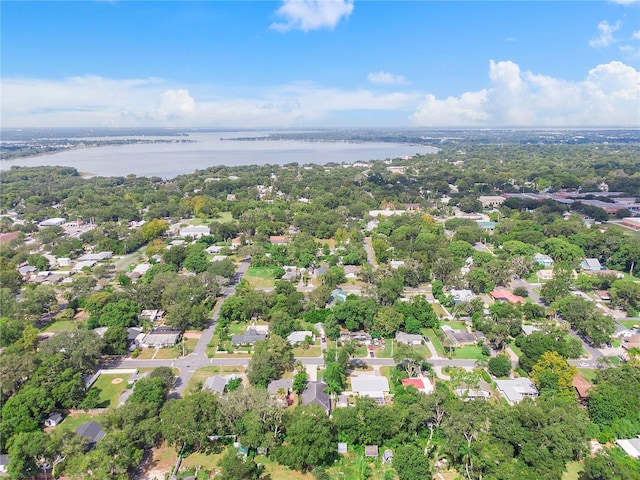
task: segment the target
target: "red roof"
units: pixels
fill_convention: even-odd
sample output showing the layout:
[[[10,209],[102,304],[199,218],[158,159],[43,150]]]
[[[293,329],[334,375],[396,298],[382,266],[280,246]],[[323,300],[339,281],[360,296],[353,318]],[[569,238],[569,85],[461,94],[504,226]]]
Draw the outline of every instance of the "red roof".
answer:
[[[0,234],[0,244],[8,243],[9,242],[19,237],[20,232],[19,231],[15,231],[13,232],[12,232]]]
[[[493,296],[493,299],[501,301],[503,300],[513,304],[516,303],[526,303],[523,297],[514,294],[506,290],[494,290],[489,293]]]
[[[573,378],[572,384],[576,389],[578,393],[581,398],[587,398],[589,390],[593,385],[581,376],[577,376]]]
[[[287,244],[288,242],[288,237],[284,236],[274,235],[275,236],[270,236],[270,243],[275,245],[282,244]]]
[[[425,389],[425,387],[422,379],[418,378],[406,378],[402,380],[402,383],[404,387],[413,386],[419,390]]]

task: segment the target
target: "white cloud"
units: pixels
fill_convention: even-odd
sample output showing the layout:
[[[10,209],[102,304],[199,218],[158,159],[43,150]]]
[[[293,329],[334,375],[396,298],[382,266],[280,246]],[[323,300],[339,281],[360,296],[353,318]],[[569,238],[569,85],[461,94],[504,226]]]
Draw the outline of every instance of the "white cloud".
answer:
[[[613,43],[617,41],[613,35],[621,26],[620,20],[613,25],[611,25],[605,20],[598,24],[598,37],[595,38],[589,41],[589,46],[594,47],[606,47]]]
[[[632,37],[632,39],[640,39],[640,30],[633,32]]]
[[[500,62],[491,61],[489,68],[490,88],[472,92],[467,92],[455,97],[438,99],[431,95],[426,96],[411,117],[414,124],[424,126],[465,126],[469,127],[534,126],[572,127],[577,126],[637,126],[640,122],[640,73],[636,69],[621,62],[612,62],[592,68],[581,82],[571,82],[542,75],[521,71],[518,65],[510,61]]]
[[[276,11],[276,15],[283,18],[284,22],[275,22],[270,25],[270,28],[278,31],[285,32],[296,30],[308,31],[325,28],[332,29],[339,23],[342,18],[348,18],[354,9],[353,0],[283,0],[282,6]]]
[[[638,107],[640,103],[640,74],[635,68],[620,62],[599,65],[587,72],[582,81],[569,81],[523,70],[512,61],[490,61],[487,85],[446,98],[438,98],[428,92],[378,92],[374,89],[341,89],[309,82],[284,85],[267,89],[241,89],[208,84],[177,85],[166,79],[149,78],[135,79],[112,79],[94,76],[73,77],[59,80],[8,78],[1,79],[2,101],[0,105],[3,127],[152,126],[220,126],[265,127],[343,125],[362,126],[362,118],[372,126],[400,126],[403,118],[419,126],[444,126],[489,127],[512,126],[596,127],[637,126],[640,122]]]
[[[613,3],[625,5],[630,5],[636,3],[640,3],[640,0],[609,0]]]
[[[368,81],[375,84],[394,85],[407,85],[410,83],[401,75],[395,75],[388,72],[380,71],[373,73],[369,73],[367,77]]]

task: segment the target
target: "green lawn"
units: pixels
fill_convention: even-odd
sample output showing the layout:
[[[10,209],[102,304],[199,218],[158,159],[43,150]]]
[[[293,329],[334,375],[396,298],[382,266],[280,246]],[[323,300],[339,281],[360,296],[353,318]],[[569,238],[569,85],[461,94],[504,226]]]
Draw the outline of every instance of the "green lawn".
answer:
[[[445,311],[442,307],[439,302],[435,302],[431,304],[435,314],[439,317],[446,317],[447,315]]]
[[[77,415],[69,416],[71,415],[65,417],[62,423],[60,423],[58,428],[69,431],[75,431],[78,426],[84,423],[91,421],[97,420],[101,415],[94,415],[86,413],[82,413]]]
[[[294,357],[319,357],[321,354],[321,350],[320,346],[315,345],[306,349],[299,347],[294,348],[293,351]]]
[[[640,320],[636,319],[633,319],[629,320],[617,320],[617,324],[618,323],[630,329],[634,328],[635,327],[640,328]]]
[[[578,480],[580,471],[581,473],[584,469],[584,463],[576,461],[574,462],[569,462],[566,466],[566,470],[562,476],[562,480]]]
[[[519,357],[521,357],[523,353],[522,352],[520,348],[515,344],[515,341],[511,341],[509,344],[509,346],[514,353]]]
[[[466,324],[465,322],[457,321],[444,321],[440,323],[442,324],[440,325],[446,325],[450,327],[455,330],[466,330]]]
[[[217,217],[209,218],[195,218],[190,221],[188,225],[195,226],[199,226],[208,225],[214,221],[220,223],[226,223],[235,222],[232,216],[231,212],[220,212]]]
[[[578,370],[581,376],[586,380],[590,382],[594,381],[596,377],[596,370],[591,368],[579,368]]]
[[[620,233],[631,236],[640,236],[640,231],[635,231],[628,228],[626,228],[616,224],[606,223],[605,227],[606,226],[608,230],[613,230]]]
[[[99,402],[99,407],[102,408],[116,407],[119,403],[120,396],[127,386],[130,374],[119,375],[103,374],[102,373],[90,389],[100,389]]]
[[[266,288],[273,287],[275,279],[276,273],[281,268],[277,267],[250,267],[247,271],[244,277],[250,284],[253,288]]]
[[[181,464],[181,470],[185,470],[200,467],[207,470],[212,471],[217,469],[217,465],[218,461],[222,458],[223,453],[213,454],[207,454],[196,452],[198,453],[191,453],[188,457],[184,458]]]
[[[481,347],[475,346],[464,346],[455,348],[453,354],[454,358],[461,359],[479,359],[482,355],[481,351]]]
[[[52,323],[42,330],[44,332],[55,332],[69,330],[75,330],[84,327],[85,323],[84,321],[68,320],[59,320]]]

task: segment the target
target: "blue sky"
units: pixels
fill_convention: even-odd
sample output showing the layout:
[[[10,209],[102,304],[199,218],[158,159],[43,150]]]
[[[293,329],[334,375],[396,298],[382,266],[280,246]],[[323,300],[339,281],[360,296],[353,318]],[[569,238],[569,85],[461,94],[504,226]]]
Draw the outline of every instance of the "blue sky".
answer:
[[[156,126],[293,127],[387,126],[392,127],[520,127],[640,126],[640,4],[637,0],[595,1],[474,1],[470,2],[333,0],[132,2],[126,1],[29,2],[5,0],[0,3],[2,27],[1,39],[2,125],[6,127],[53,126]]]

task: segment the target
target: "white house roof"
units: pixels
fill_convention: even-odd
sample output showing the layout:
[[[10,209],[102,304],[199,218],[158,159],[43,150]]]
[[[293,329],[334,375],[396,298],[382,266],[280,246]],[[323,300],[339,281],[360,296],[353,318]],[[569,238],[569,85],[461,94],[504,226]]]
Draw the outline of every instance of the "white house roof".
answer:
[[[312,337],[313,337],[313,333],[310,331],[295,331],[288,335],[287,340],[292,344],[303,342],[304,342],[307,336]]]
[[[632,439],[620,439],[616,441],[616,444],[622,448],[627,454],[635,458],[640,459],[640,437]]]
[[[352,391],[361,395],[362,396],[371,396],[376,398],[380,396],[379,394],[383,392],[389,392],[389,384],[386,377],[373,375],[360,375],[351,378]]]
[[[538,390],[529,378],[523,377],[510,380],[495,380],[498,387],[505,395],[510,403],[518,403],[525,397],[536,397],[538,394]]]

